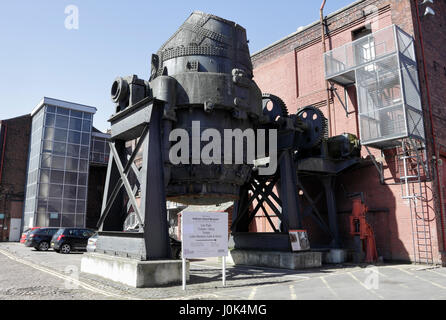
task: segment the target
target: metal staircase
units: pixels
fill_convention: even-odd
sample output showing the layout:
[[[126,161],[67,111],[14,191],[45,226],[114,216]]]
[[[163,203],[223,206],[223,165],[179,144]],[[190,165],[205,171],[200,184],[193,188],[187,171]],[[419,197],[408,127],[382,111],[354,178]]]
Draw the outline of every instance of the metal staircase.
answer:
[[[402,193],[402,198],[406,200],[409,207],[412,227],[413,243],[413,254],[416,263],[427,264],[433,264],[432,236],[431,232],[428,205],[425,182],[428,177],[428,173],[427,166],[425,161],[426,157],[426,150],[423,143],[418,140],[408,138],[402,140],[401,147],[399,147],[397,155],[398,159],[398,171],[400,175],[399,179],[401,183]]]

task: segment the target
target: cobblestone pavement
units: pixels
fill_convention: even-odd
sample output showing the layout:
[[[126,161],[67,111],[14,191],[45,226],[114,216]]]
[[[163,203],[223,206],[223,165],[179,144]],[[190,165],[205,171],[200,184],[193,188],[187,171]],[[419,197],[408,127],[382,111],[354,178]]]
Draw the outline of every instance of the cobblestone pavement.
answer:
[[[191,275],[185,292],[181,290],[181,284],[157,288],[137,289],[79,272],[82,253],[63,255],[51,251],[39,252],[16,243],[0,243],[0,299],[25,299],[78,300],[115,299],[182,300],[305,300],[360,299],[369,300],[392,299],[446,299],[446,269],[411,265],[382,265],[374,267],[345,265],[325,267],[306,271],[296,271],[227,265],[227,287],[222,287],[220,263],[215,259],[191,261]]]

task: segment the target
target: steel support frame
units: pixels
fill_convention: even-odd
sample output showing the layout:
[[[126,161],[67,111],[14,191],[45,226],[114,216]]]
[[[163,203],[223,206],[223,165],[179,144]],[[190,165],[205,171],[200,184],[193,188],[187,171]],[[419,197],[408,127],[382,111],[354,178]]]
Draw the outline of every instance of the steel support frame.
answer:
[[[332,238],[334,238],[333,232],[332,231],[323,218],[316,205],[322,198],[322,193],[318,193],[320,194],[314,199],[311,198],[306,190],[300,181],[298,182],[298,186],[303,192],[303,196],[307,201],[309,204],[303,211],[302,213],[303,217],[309,216],[318,224],[321,229],[325,232]]]
[[[273,190],[278,181],[278,176],[275,176],[271,179],[262,179],[260,178],[254,179],[249,183],[241,187],[240,196],[240,200],[235,202],[233,215],[234,219],[231,228],[235,232],[248,232],[249,225],[261,208],[267,218],[270,218],[264,207],[265,201],[282,221],[282,216],[280,210],[267,198],[274,193]],[[251,210],[250,209],[255,199],[257,203],[256,207]],[[274,225],[270,219],[268,219],[273,229],[276,229]]]
[[[324,187],[327,205],[328,217],[328,223],[330,231],[332,237],[331,248],[338,249],[342,247],[339,231],[338,223],[337,218],[337,207],[336,202],[335,191],[336,175],[327,175],[325,176],[321,176],[320,179]]]
[[[146,123],[135,149],[129,159],[125,147],[125,141],[117,140],[110,143],[111,153],[107,173],[101,217],[98,223],[99,231],[123,231],[123,217],[127,216],[128,211],[122,212],[126,207],[123,203],[123,190],[129,198],[129,203],[133,209],[138,220],[139,230],[144,235],[145,255],[142,259],[148,260],[171,259],[171,252],[168,231],[166,201],[165,189],[162,140],[161,130],[164,104],[159,102],[155,102],[150,107],[151,113],[150,122]],[[141,190],[140,205],[138,206],[135,195],[136,193],[128,178],[129,171],[134,170]],[[133,162],[142,146],[144,151],[142,167],[139,171]],[[108,220],[116,221],[112,224],[107,224]],[[112,191],[110,186],[114,186]]]
[[[241,187],[240,196],[239,200],[234,203],[233,222],[231,229],[236,238],[238,233],[242,235],[238,242],[243,246],[244,242],[243,238],[249,231],[249,225],[261,208],[274,231],[271,236],[283,237],[290,230],[295,230],[302,229],[302,220],[301,211],[297,195],[298,191],[297,187],[298,183],[295,165],[291,150],[282,150],[279,160],[279,169],[275,175],[268,177],[253,176],[249,183]],[[281,223],[281,227],[277,228],[274,224],[265,207],[265,202],[277,216]],[[281,249],[286,251],[290,250],[290,244],[289,243],[283,243]],[[265,248],[264,244],[258,242],[258,249]],[[279,197],[274,191],[275,186],[278,189]],[[256,206],[251,208],[255,199],[257,202]],[[278,245],[283,240],[279,240]]]

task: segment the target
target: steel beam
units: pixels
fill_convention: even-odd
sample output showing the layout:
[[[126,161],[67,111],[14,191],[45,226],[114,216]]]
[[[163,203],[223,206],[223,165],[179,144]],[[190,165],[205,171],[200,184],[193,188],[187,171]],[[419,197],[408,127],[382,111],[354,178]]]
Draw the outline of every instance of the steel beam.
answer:
[[[144,234],[146,249],[147,259],[151,260],[158,259],[169,259],[171,256],[170,244],[168,231],[166,201],[165,188],[163,158],[163,143],[161,133],[161,129],[164,104],[155,102],[152,108],[149,133],[147,138],[144,141],[144,147],[143,164],[141,170],[142,183],[141,186],[141,204],[140,211],[145,213],[144,222]]]
[[[331,231],[333,238],[331,245],[334,248],[341,248],[341,244],[338,225],[337,216],[336,200],[335,195],[334,188],[335,186],[336,176],[322,176],[321,179],[323,186],[324,186],[327,204],[328,215],[329,227]]]
[[[288,222],[288,225],[284,226],[289,230],[281,230],[287,233],[290,229],[293,230],[298,229],[302,229],[302,219],[301,215],[300,208],[297,197],[297,177],[295,165],[290,150],[284,150],[280,162],[280,179],[281,183],[280,192],[280,197],[282,201],[282,215],[284,216],[284,220]]]

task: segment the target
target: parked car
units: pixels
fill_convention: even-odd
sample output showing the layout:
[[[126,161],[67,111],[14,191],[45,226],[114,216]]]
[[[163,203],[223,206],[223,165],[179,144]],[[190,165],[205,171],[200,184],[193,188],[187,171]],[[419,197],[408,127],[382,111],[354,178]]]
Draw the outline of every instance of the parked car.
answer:
[[[61,228],[53,237],[51,241],[51,246],[56,252],[60,253],[67,254],[73,251],[86,250],[88,239],[96,232],[90,229],[76,228]]]
[[[21,236],[20,243],[21,243],[25,244],[27,236],[28,236],[31,231],[41,228],[39,227],[32,227],[34,228],[29,228],[23,231],[23,232]]]
[[[87,247],[86,246],[87,252],[95,252],[96,250],[96,245],[98,238],[99,234],[97,233],[93,234],[88,240]]]
[[[60,228],[38,228],[31,231],[26,238],[25,245],[28,247],[33,247],[39,251],[46,251],[50,248],[50,244],[52,237],[56,234],[59,229]]]
[[[172,237],[170,237],[170,242],[172,258],[175,259],[182,259],[182,243]]]

